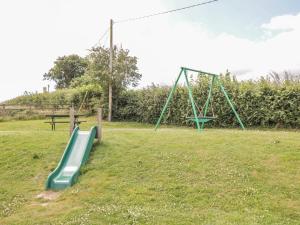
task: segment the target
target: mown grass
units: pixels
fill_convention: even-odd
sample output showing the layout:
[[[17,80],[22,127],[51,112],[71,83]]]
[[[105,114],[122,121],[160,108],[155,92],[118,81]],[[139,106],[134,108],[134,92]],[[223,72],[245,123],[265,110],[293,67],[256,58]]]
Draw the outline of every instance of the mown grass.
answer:
[[[82,173],[77,184],[70,188],[60,192],[59,197],[53,200],[39,199],[35,197],[44,191],[44,183],[49,173],[57,164],[68,140],[68,124],[60,124],[55,132],[51,131],[49,125],[37,120],[32,121],[13,121],[0,123],[0,224],[148,224],[300,224],[300,133],[293,131],[286,132],[250,130],[252,131],[207,129],[202,135],[192,129],[178,128],[162,129],[154,133],[152,126],[133,123],[104,123],[103,142],[99,145],[95,145],[88,164],[82,168]],[[88,129],[93,123],[91,117],[88,123],[83,125],[81,129]]]

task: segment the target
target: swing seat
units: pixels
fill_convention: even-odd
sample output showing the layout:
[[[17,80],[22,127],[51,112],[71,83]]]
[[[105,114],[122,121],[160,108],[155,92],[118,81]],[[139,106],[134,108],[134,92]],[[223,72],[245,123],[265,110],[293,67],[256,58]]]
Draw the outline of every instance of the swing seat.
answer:
[[[205,123],[215,119],[218,117],[213,117],[205,116],[207,117],[201,116],[203,117],[198,117],[198,121],[201,123]],[[190,121],[196,122],[196,121],[195,117],[188,117],[186,118]]]

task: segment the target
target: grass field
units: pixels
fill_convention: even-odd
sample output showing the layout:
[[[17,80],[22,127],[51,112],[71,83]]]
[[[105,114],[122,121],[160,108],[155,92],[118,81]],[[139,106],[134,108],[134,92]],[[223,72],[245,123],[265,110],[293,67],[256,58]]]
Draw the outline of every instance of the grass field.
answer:
[[[82,168],[78,183],[72,187],[54,194],[53,199],[37,198],[44,190],[44,184],[49,173],[56,167],[68,140],[68,125],[58,125],[57,131],[51,132],[49,124],[37,120],[33,121],[13,121],[0,123],[0,224],[169,224],[300,224],[300,132],[292,131],[250,131],[210,129],[201,134],[192,129],[176,128],[162,129],[155,133],[151,126],[132,123],[104,123],[103,142],[99,145],[95,145],[88,164]],[[85,124],[81,129],[88,129],[92,124],[91,118],[89,123]]]

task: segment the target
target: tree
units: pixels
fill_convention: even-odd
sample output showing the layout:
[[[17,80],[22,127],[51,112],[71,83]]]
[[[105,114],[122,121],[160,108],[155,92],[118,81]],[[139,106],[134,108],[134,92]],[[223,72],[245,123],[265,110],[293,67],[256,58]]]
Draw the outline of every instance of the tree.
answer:
[[[119,50],[115,45],[114,49],[113,68],[112,85],[119,90],[125,89],[131,86],[135,88],[138,84],[142,76],[138,71],[137,62],[137,57],[131,56],[129,54],[129,50],[121,48]],[[90,49],[90,53],[87,57],[89,64],[87,70],[87,74],[95,78],[100,82],[102,87],[108,88],[109,81],[110,77],[109,66],[109,49],[100,47]]]
[[[142,76],[138,71],[137,62],[137,57],[131,56],[129,54],[129,50],[121,48],[117,48],[115,45],[114,49],[113,66],[112,82],[113,96],[113,101],[117,106],[118,97],[122,91],[127,89],[129,86],[135,87],[137,86]],[[108,96],[108,89],[110,77],[109,62],[109,49],[102,47],[91,48],[90,53],[87,57],[88,65],[86,75],[82,78],[74,80],[81,81],[78,83],[82,83],[85,76],[87,80],[92,78],[94,81],[99,83],[103,89],[104,93],[105,102],[107,102]]]
[[[81,77],[86,71],[88,64],[86,59],[74,54],[73,55],[58,57],[56,61],[54,62],[54,66],[50,69],[48,73],[43,74],[44,80],[50,80],[55,81],[56,85],[55,87],[59,89],[64,88],[68,88],[70,85],[73,79],[76,78]]]
[[[284,71],[280,73],[273,71],[267,75],[267,79],[271,81],[276,84],[281,84],[287,82],[300,82],[300,74],[295,72]]]

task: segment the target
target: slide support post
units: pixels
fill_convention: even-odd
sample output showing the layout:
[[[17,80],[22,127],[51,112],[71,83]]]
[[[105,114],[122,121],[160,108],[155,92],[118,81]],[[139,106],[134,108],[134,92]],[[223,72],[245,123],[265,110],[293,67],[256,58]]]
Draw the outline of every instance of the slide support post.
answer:
[[[69,112],[70,120],[70,136],[71,136],[75,127],[75,111],[73,105],[70,109],[70,114]]]
[[[102,108],[98,108],[97,117],[97,124],[98,122],[97,131],[97,136],[98,142],[100,142],[102,138]]]

